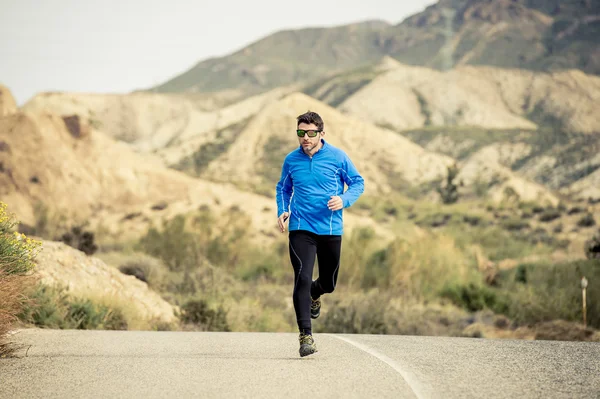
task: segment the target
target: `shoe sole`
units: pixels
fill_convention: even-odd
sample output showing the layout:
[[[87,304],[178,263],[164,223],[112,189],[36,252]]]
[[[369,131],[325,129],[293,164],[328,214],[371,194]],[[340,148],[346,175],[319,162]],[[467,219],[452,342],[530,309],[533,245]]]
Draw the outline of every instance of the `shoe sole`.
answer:
[[[318,318],[320,315],[320,310],[319,312],[315,314],[311,313],[311,318],[314,319]]]
[[[302,345],[300,348],[299,353],[301,357],[304,357],[315,353],[319,351],[314,347],[309,345]]]

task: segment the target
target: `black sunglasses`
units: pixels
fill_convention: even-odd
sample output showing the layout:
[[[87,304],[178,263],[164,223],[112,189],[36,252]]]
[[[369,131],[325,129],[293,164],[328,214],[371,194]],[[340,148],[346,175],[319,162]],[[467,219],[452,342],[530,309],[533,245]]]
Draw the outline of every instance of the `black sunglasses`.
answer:
[[[315,137],[323,130],[303,130],[299,129],[297,130],[297,134],[299,137],[303,137],[306,135],[308,135],[308,137]]]

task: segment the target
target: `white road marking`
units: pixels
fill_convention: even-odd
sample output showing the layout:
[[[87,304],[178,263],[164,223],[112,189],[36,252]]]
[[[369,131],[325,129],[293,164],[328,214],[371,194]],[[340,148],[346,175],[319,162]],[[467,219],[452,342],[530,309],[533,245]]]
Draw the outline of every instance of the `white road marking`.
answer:
[[[422,399],[430,397],[429,395],[425,394],[424,388],[415,376],[406,371],[398,362],[374,349],[348,338],[332,334],[327,334],[344,341],[379,359],[391,367],[399,373],[418,399]]]

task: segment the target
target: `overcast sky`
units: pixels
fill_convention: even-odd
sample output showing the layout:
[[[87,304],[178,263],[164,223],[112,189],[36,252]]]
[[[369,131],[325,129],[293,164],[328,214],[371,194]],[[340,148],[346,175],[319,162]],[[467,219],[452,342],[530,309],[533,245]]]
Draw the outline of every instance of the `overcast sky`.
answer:
[[[151,0],[0,0],[0,83],[9,87],[20,106],[40,91],[65,91],[111,93],[122,93],[159,84],[185,71],[198,62],[207,58],[226,55],[277,30],[319,26],[332,26],[370,19],[380,19],[395,24],[433,4],[436,0],[338,0],[308,0],[294,2],[270,0],[243,1],[239,0],[171,0],[167,1]]]

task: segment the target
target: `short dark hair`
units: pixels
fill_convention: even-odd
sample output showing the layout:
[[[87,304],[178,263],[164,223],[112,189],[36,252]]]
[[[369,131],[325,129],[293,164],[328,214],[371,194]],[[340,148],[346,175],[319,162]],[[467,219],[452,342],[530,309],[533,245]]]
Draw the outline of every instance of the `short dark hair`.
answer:
[[[297,125],[301,124],[302,123],[308,124],[312,124],[316,125],[319,130],[323,130],[324,126],[324,124],[323,120],[320,115],[315,112],[309,111],[297,117]]]

